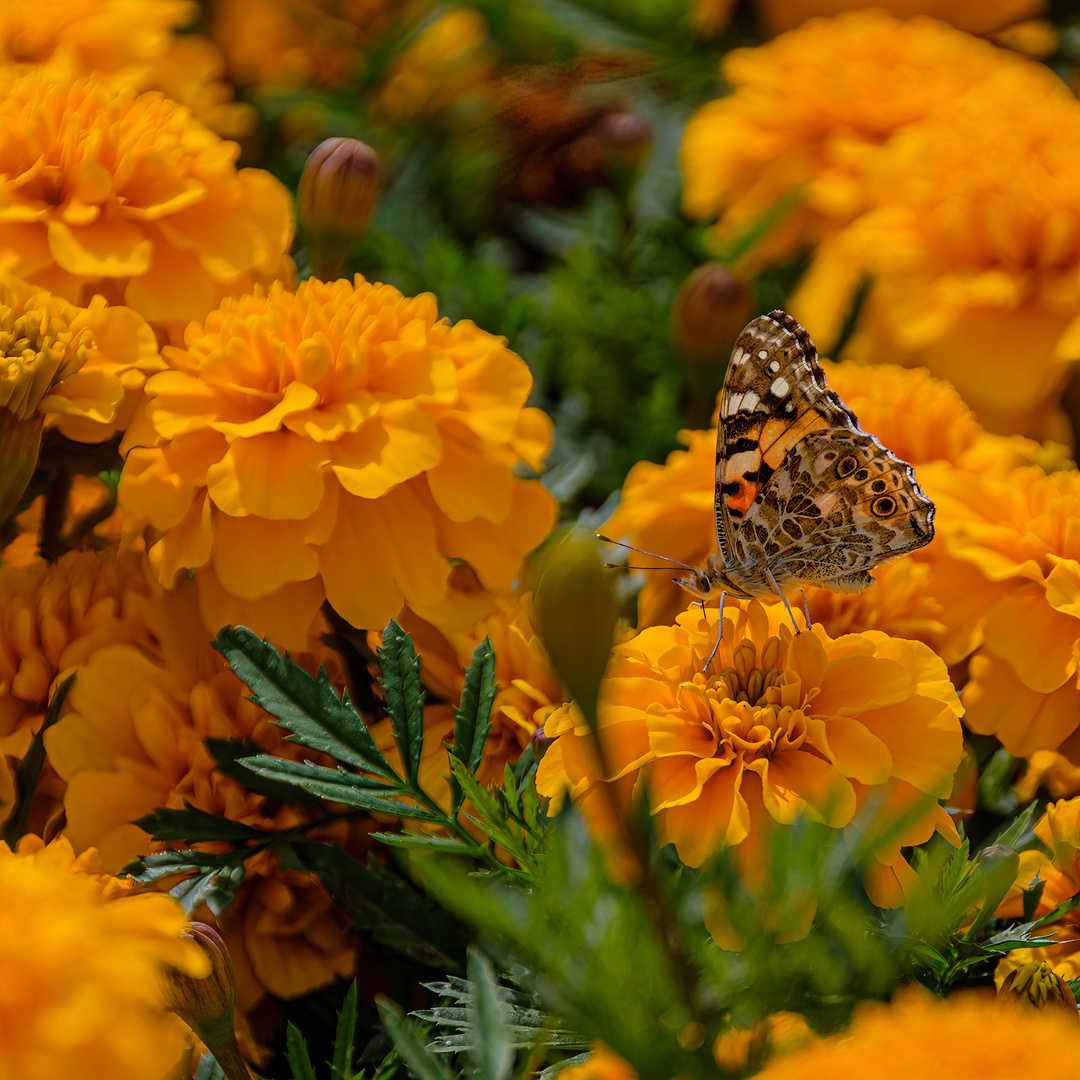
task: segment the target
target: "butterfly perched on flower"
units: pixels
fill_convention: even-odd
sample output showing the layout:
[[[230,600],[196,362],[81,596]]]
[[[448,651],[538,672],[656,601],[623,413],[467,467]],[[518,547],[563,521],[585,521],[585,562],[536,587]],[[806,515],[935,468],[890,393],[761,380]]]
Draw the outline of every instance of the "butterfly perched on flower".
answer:
[[[808,584],[846,593],[860,592],[874,582],[868,571],[883,561],[924,547],[934,537],[934,506],[919,487],[912,469],[861,428],[856,417],[828,386],[813,343],[799,322],[777,309],[748,323],[735,343],[721,396],[716,453],[715,511],[718,551],[677,582],[700,599],[729,596],[747,599],[779,595],[787,606],[786,591]]]

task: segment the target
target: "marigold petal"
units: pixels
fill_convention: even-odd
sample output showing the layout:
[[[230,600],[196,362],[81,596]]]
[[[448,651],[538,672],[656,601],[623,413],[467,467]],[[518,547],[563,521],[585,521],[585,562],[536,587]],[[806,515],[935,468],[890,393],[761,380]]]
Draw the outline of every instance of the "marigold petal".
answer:
[[[196,489],[205,483],[207,470],[221,458],[227,447],[224,439],[215,432],[205,430],[191,433],[160,449],[134,448],[129,453],[119,482],[118,497],[121,505],[144,516],[155,528],[165,531],[177,525],[189,511]]]
[[[895,661],[869,656],[841,656],[829,660],[819,684],[820,692],[814,699],[813,708],[816,715],[857,715],[870,708],[902,701],[910,694],[911,679],[907,671]]]
[[[764,804],[770,815],[780,824],[792,824],[801,813],[810,811],[812,816],[834,828],[843,827],[851,821],[856,809],[855,789],[839,774],[831,763],[804,751],[777,752],[770,758],[758,758],[745,766],[759,774]]]
[[[1048,609],[1046,590],[1035,584],[1020,586],[1000,600],[991,611],[984,629],[986,648],[1012,667],[1024,684],[1033,690],[1043,693],[1053,692],[1076,674],[1075,644],[1080,636],[1080,624],[1074,616]]]
[[[236,438],[250,438],[279,430],[289,416],[309,410],[318,400],[319,396],[317,389],[294,381],[287,384],[282,391],[279,398],[270,408],[266,408],[267,396],[265,392],[237,387],[229,387],[233,413],[241,411],[250,415],[249,419],[234,422],[215,418],[213,426],[231,439]],[[217,389],[215,396],[222,396],[221,391]],[[159,424],[159,429],[165,435],[165,431]]]
[[[440,509],[451,521],[460,522],[470,521],[478,517],[494,522],[504,522],[511,506],[511,492],[514,480],[510,467],[512,462],[495,460],[481,449],[444,435],[442,458],[427,471],[428,484],[433,498]]]
[[[1046,601],[1056,610],[1076,618],[1080,618],[1080,564],[1074,559],[1050,555],[1053,567],[1046,579]],[[1078,625],[1078,635],[1080,635],[1080,625]]]
[[[743,772],[742,767],[731,767],[715,773],[704,787],[700,798],[692,803],[672,807],[656,814],[662,843],[674,842],[680,858],[687,866],[698,867],[718,851],[739,844],[746,838],[750,828],[750,810],[740,791]]]
[[[388,403],[380,409],[377,419],[365,424],[355,433],[345,434],[330,447],[331,467],[343,488],[351,494],[366,499],[380,498],[396,485],[436,465],[443,452],[442,439],[433,420],[410,401]]]
[[[124,302],[148,320],[157,323],[178,322],[184,324],[201,319],[214,307],[217,300],[213,282],[202,270],[197,256],[190,252],[178,250],[164,243],[154,245],[152,261],[146,270],[130,280],[125,288]]]
[[[49,248],[58,265],[72,274],[90,277],[121,277],[145,273],[151,264],[153,245],[138,228],[116,218],[108,218],[75,228],[55,219],[48,221]]]
[[[275,521],[302,520],[311,516],[318,508],[324,496],[325,486],[322,468],[329,460],[329,453],[325,446],[296,436],[286,430],[235,440],[221,460],[208,468],[206,475],[208,492],[215,505],[226,514],[235,517],[251,515]]]
[[[883,783],[892,773],[892,757],[886,744],[865,726],[861,717],[830,716],[824,720],[812,715],[806,722],[811,744],[827,756],[842,775],[867,784]]]
[[[234,517],[216,511],[213,515],[214,540],[212,560],[216,576],[225,589],[242,599],[250,600],[265,596],[289,582],[310,580],[320,572],[319,554],[310,542],[307,521],[268,520],[252,516]]]
[[[213,544],[212,505],[203,490],[193,500],[183,518],[168,531],[165,536],[152,547],[149,553],[150,562],[161,583],[167,587],[172,587],[177,575],[184,570],[197,568],[206,564],[210,558]]]

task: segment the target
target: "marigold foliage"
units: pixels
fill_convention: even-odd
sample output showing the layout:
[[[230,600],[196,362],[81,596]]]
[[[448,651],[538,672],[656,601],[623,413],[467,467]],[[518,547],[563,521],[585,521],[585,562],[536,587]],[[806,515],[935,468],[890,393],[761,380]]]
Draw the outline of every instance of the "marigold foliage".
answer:
[[[164,895],[129,895],[121,882],[95,873],[92,855],[76,860],[70,842],[62,837],[45,846],[37,837],[26,837],[15,852],[0,842],[0,965],[5,973],[0,998],[0,1061],[6,1076],[56,1080],[77,1076],[103,1080],[119,1076],[140,1080],[166,1080],[180,1063],[187,1029],[167,1008],[160,971],[166,965],[198,978],[208,973],[208,959],[194,946],[180,937],[186,920],[178,902]]]
[[[672,627],[654,626],[615,648],[601,692],[599,723],[610,774],[602,773],[583,717],[570,705],[554,712],[544,733],[557,740],[548,750],[537,773],[537,790],[559,802],[566,792],[604,829],[603,780],[615,781],[620,789],[647,790],[661,844],[673,843],[682,861],[697,867],[712,854],[748,841],[756,848],[765,830],[793,823],[800,814],[838,829],[850,826],[869,802],[883,800],[889,820],[907,819],[901,843],[922,843],[936,830],[958,843],[953,825],[934,801],[949,795],[962,750],[959,701],[942,662],[922,643],[901,641],[873,631],[832,640],[820,626],[793,637],[782,609],[754,602],[726,607],[723,634],[710,668],[704,666],[718,639],[717,612],[685,611]],[[877,903],[896,904],[912,877],[895,836],[876,856],[879,864],[868,885]]]
[[[0,247],[16,273],[73,303],[86,305],[96,291],[115,304],[126,304],[152,323],[175,332],[186,320],[202,318],[225,296],[241,292],[269,276],[289,274],[285,254],[293,235],[289,194],[279,182],[261,169],[235,169],[238,145],[224,141],[193,120],[187,110],[154,92],[139,95],[99,77],[53,80],[37,69],[21,75],[9,69],[0,72]]]
[[[287,647],[304,647],[309,624],[324,599],[357,628],[380,628],[406,605],[436,625],[466,630],[513,582],[524,556],[546,535],[554,519],[554,502],[538,482],[516,479],[512,469],[521,459],[538,468],[548,445],[550,422],[539,410],[522,408],[532,383],[528,368],[498,339],[465,320],[454,325],[439,319],[432,295],[411,298],[358,277],[356,283],[307,281],[293,294],[280,286],[225,304],[203,324],[188,327],[185,348],[164,350],[172,370],[150,381],[143,422],[126,439],[130,450],[120,486],[120,504],[146,517],[162,535],[149,554],[163,583],[171,583],[182,568],[195,568],[208,627],[245,621]],[[449,559],[469,564],[488,596],[486,608],[456,603]]]

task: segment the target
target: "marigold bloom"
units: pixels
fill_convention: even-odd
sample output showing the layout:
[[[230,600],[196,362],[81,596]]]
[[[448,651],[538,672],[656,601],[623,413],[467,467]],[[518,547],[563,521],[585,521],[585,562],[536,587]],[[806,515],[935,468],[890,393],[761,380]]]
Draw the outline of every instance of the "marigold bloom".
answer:
[[[938,0],[883,0],[873,5],[900,18],[923,15],[947,21],[956,28],[974,34],[992,33],[1023,19],[1033,18],[1044,13],[1047,7],[1045,0]],[[864,8],[864,0],[756,0],[756,5],[771,32],[778,33],[792,29],[812,17],[834,15]]]
[[[723,635],[717,647],[717,611],[691,608],[672,625],[651,627],[615,648],[601,692],[599,722],[612,780],[632,779],[637,790],[647,789],[661,844],[672,842],[683,862],[696,867],[718,851],[742,844],[753,831],[791,823],[802,814],[837,829],[853,825],[860,810],[873,800],[883,800],[890,822],[897,820],[896,805],[924,803],[877,858],[868,886],[877,903],[898,903],[910,872],[900,853],[900,844],[921,843],[936,830],[958,843],[947,814],[933,801],[949,796],[962,751],[960,705],[944,664],[924,645],[871,631],[832,640],[820,626],[793,637],[783,609],[752,602],[725,606]],[[588,812],[597,805],[596,790],[603,781],[583,716],[571,705],[551,715],[544,733],[554,739],[536,773],[538,791],[559,801],[566,792]],[[715,645],[717,652],[707,674],[703,668]]]
[[[991,994],[957,993],[944,1000],[932,999],[918,988],[897,995],[892,1004],[868,1003],[858,1009],[850,1028],[798,1052],[772,1060],[759,1075],[764,1080],[833,1080],[840,1076],[872,1076],[887,1080],[907,1080],[914,1075],[929,1080],[1012,1080],[1029,1072],[1033,1046],[1062,1062],[1072,1062],[1080,1051],[1080,1033],[1076,1021],[1060,1014],[1019,1009],[998,1002]]]
[[[73,1077],[124,1077],[133,1080],[162,1080],[173,1075],[183,1053],[187,1028],[168,1009],[163,990],[162,969],[167,966],[197,977],[206,974],[209,963],[197,948],[180,937],[186,919],[179,903],[165,895],[128,895],[119,882],[93,872],[91,858],[76,860],[70,842],[62,837],[45,846],[35,837],[25,837],[15,852],[0,842],[0,966],[5,974],[0,992],[0,1073],[6,1076],[51,1080]]]
[[[208,643],[191,581],[180,588],[153,598],[155,637],[148,648],[130,644],[107,645],[92,652],[80,667],[61,720],[44,736],[49,760],[67,786],[64,801],[67,835],[77,847],[95,846],[106,869],[114,872],[131,859],[153,849],[149,836],[131,822],[156,808],[192,806],[267,831],[281,831],[311,818],[311,808],[269,800],[220,773],[204,742],[208,739],[248,740],[258,751],[311,759],[313,752],[285,740],[285,731],[249,700],[244,687]],[[286,998],[301,995],[353,971],[357,941],[347,934],[348,921],[312,875],[282,870],[269,850],[248,858],[238,898],[217,922],[238,972],[237,1009],[250,1014],[269,993]],[[344,843],[363,835],[364,825],[339,823],[311,835]],[[257,1053],[242,1016],[237,1018],[248,1053]],[[197,917],[211,923],[212,915],[200,912]]]
[[[86,305],[97,291],[115,304],[125,304],[165,330],[204,316],[225,296],[250,289],[254,282],[288,269],[285,260],[293,229],[289,194],[273,176],[259,169],[235,169],[238,145],[223,141],[193,120],[187,110],[153,92],[137,95],[100,77],[53,81],[37,70],[21,76],[8,69],[0,72],[0,249],[16,274],[74,303]]]
[[[813,21],[758,48],[732,50],[724,60],[723,73],[734,93],[704,105],[690,118],[683,139],[684,209],[692,218],[709,219],[722,214],[714,233],[721,246],[736,240],[783,199],[796,199],[796,207],[749,256],[758,262],[782,259],[834,233],[868,207],[865,172],[893,135],[951,103],[958,93],[978,83],[998,67],[1022,62],[946,25],[927,19],[898,20],[880,11],[861,11]]]
[[[952,382],[989,430],[1062,438],[1063,425],[1054,423],[1052,411],[1069,362],[1080,352],[1080,231],[1074,226],[1080,211],[1080,167],[1067,149],[1080,138],[1080,106],[1061,80],[1043,65],[1017,57],[969,92],[949,99],[948,108],[897,134],[876,157],[865,181],[873,209],[844,232],[823,244],[790,306],[812,334],[829,340],[842,320],[854,288],[867,275],[873,282],[850,354],[926,368]]]
[[[553,525],[554,503],[539,482],[516,479],[512,469],[522,459],[538,469],[548,444],[551,423],[539,410],[522,408],[532,383],[527,366],[498,339],[467,322],[438,321],[434,296],[404,298],[396,289],[357,278],[355,283],[308,280],[293,294],[279,286],[225,304],[205,322],[188,327],[185,349],[165,348],[172,370],[150,379],[144,419],[130,429],[124,445],[132,446],[120,482],[120,504],[144,516],[163,534],[149,554],[162,583],[171,583],[182,568],[194,568],[208,627],[244,621],[288,648],[304,648],[308,626],[324,598],[356,628],[380,629],[407,604],[425,619],[450,629],[467,629],[485,611],[456,603],[448,558],[468,563],[489,592],[508,592],[525,556]]]

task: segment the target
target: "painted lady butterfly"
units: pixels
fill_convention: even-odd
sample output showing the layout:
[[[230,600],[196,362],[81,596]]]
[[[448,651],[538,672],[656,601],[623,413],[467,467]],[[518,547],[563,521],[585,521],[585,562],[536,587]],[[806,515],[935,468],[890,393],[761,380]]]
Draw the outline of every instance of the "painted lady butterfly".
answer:
[[[779,595],[792,614],[784,591],[807,583],[846,593],[860,592],[874,582],[868,570],[884,560],[916,550],[934,538],[934,506],[917,485],[913,469],[861,428],[855,415],[828,386],[811,337],[789,314],[776,310],[749,323],[736,341],[722,392],[717,440],[715,503],[718,551],[678,583],[701,599],[728,595],[743,598]]]

